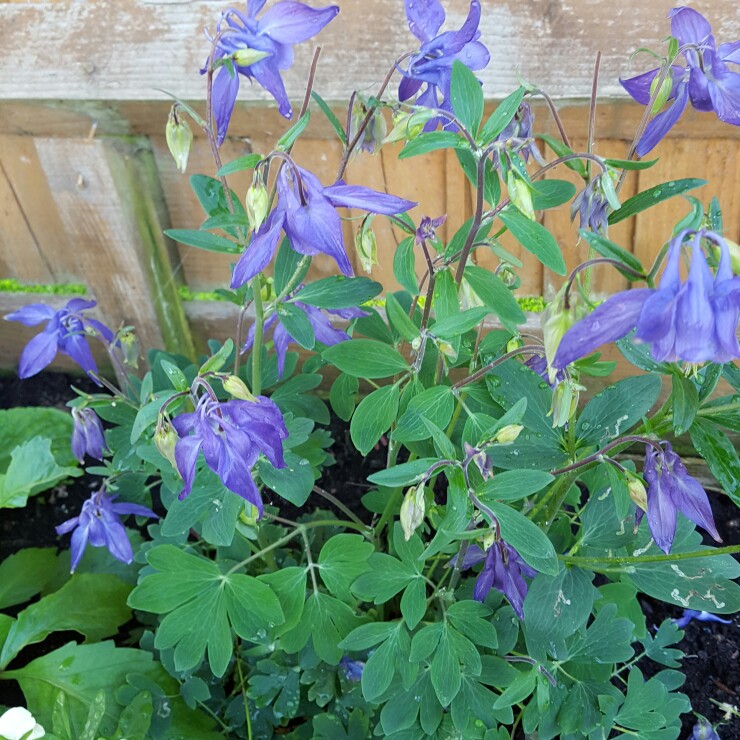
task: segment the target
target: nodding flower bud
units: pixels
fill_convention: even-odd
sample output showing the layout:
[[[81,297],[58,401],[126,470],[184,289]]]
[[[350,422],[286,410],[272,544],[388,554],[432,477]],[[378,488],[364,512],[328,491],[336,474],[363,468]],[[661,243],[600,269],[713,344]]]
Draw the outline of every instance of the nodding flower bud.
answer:
[[[495,441],[500,444],[508,444],[513,443],[524,429],[524,425],[511,424],[503,427],[498,431],[495,437]]]
[[[425,513],[425,490],[424,483],[420,483],[419,485],[408,490],[401,505],[400,514],[400,521],[404,534],[404,539],[408,541],[423,521]]]
[[[176,470],[177,466],[175,456],[175,447],[179,439],[178,435],[170,423],[165,420],[161,420],[155,431],[153,443],[162,456],[166,458]]]
[[[552,406],[549,415],[552,415],[553,423],[553,428],[557,428],[565,426],[575,413],[578,403],[580,391],[585,389],[570,379],[565,379],[556,386],[553,392]]]
[[[380,151],[386,135],[387,128],[385,118],[381,108],[375,107],[369,120],[362,133],[354,152],[365,151],[374,155]],[[352,141],[368,112],[368,107],[357,95],[352,108],[349,139]]]
[[[541,322],[545,352],[548,364],[548,370],[550,383],[555,382],[558,371],[552,368],[552,362],[562,339],[565,333],[589,311],[581,299],[577,290],[571,290],[566,297],[567,281],[542,313]]]
[[[740,275],[740,245],[723,236],[724,241],[728,248],[731,270],[734,275]],[[721,248],[712,244],[711,249],[714,256],[719,262],[721,255]]]
[[[242,523],[248,526],[254,527],[258,525],[260,516],[259,511],[253,504],[245,501],[244,506],[238,517]]]
[[[531,183],[524,179],[518,171],[512,167],[507,174],[507,188],[510,201],[526,216],[531,220],[536,220],[534,209]]]
[[[521,337],[515,336],[507,342],[506,348],[506,352],[509,353],[525,345]]]
[[[629,475],[627,479],[627,486],[630,498],[643,511],[647,511],[647,498],[646,489],[641,479],[640,478]]]
[[[178,113],[179,106],[176,103],[171,109],[166,127],[166,140],[169,150],[173,157],[179,172],[184,173],[186,169],[190,150],[193,138],[192,131],[187,123]]]
[[[673,81],[670,73],[664,77],[656,96],[657,85],[660,78],[660,74],[655,75],[650,87],[650,96],[656,95],[652,109],[652,114],[655,115],[659,113],[668,100],[673,87]]]
[[[134,369],[138,369],[139,344],[137,337],[132,331],[125,331],[119,335],[119,343],[124,364],[128,367]]]
[[[270,52],[263,51],[246,46],[237,50],[232,55],[232,59],[237,66],[244,67],[248,67],[264,59],[270,55]]]
[[[377,254],[377,242],[372,227],[373,214],[370,214],[363,219],[362,224],[355,235],[355,246],[363,268],[369,274],[371,274],[373,265],[378,265]]]
[[[245,205],[247,215],[251,228],[257,232],[266,219],[269,211],[269,196],[266,187],[260,178],[255,178],[252,183],[246,194]]]
[[[437,339],[435,337],[434,341],[440,353],[445,357],[453,361],[457,359],[457,352],[454,347],[451,343],[446,341]]]
[[[222,384],[225,391],[235,398],[247,401],[255,401],[255,397],[249,390],[245,383],[236,375],[230,375],[224,379],[223,378]]]
[[[437,112],[433,109],[423,109],[411,112],[398,111],[393,117],[393,128],[383,141],[383,143],[388,143],[402,141],[410,141],[417,137],[423,130],[426,123],[433,118],[437,116]]]

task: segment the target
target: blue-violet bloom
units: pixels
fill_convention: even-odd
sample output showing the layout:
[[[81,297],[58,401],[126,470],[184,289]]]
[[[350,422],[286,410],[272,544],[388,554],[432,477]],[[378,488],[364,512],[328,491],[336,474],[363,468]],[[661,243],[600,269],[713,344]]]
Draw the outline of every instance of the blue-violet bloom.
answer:
[[[510,545],[502,540],[497,540],[485,551],[476,544],[469,546],[464,558],[462,568],[466,569],[480,562],[484,562],[484,566],[477,578],[474,590],[474,599],[483,603],[491,589],[494,588],[505,595],[518,617],[524,620],[523,604],[529,587],[523,576],[532,577],[538,572],[525,563],[517,551]]]
[[[677,454],[673,450],[669,442],[661,442],[662,452],[652,445],[647,445],[643,473],[643,477],[647,485],[647,516],[649,529],[656,544],[664,553],[670,554],[676,530],[678,512],[682,513],[692,522],[703,529],[717,542],[722,541],[716,528],[707,494],[699,482],[691,476]],[[636,512],[636,523],[639,524],[645,514],[639,507]]]
[[[579,220],[579,229],[587,228],[599,235],[606,236],[608,229],[608,217],[607,208],[609,204],[601,184],[602,177],[610,176],[602,174],[593,177],[583,190],[578,193],[572,202],[570,212],[572,222],[578,214]]]
[[[420,93],[415,102],[418,105],[434,109],[439,108],[452,112],[449,98],[453,61],[459,60],[474,72],[484,68],[490,60],[490,51],[477,39],[481,36],[478,28],[481,16],[481,6],[478,0],[471,2],[467,18],[459,30],[439,33],[446,17],[445,12],[439,0],[405,0],[405,8],[410,30],[422,44],[420,50],[409,58],[405,69],[401,69],[403,76],[397,95],[402,102],[410,99],[420,91],[422,85],[426,84],[426,89]],[[425,130],[434,130],[440,121],[449,128],[448,120],[435,118],[426,123]]]
[[[58,535],[62,535],[74,530],[71,540],[71,572],[75,571],[83,555],[88,543],[94,547],[105,546],[115,558],[127,564],[132,562],[133,554],[131,545],[120,517],[133,514],[139,516],[157,518],[156,514],[145,506],[129,503],[115,503],[115,496],[109,496],[101,489],[84,502],[79,516],[70,519],[55,528]]]
[[[344,309],[322,309],[297,301],[292,301],[290,305],[294,306],[304,312],[313,330],[315,339],[328,347],[350,339],[349,335],[344,331],[333,327],[330,319],[324,312],[341,317],[346,320],[368,316],[367,312],[352,307]],[[278,379],[282,378],[287,350],[290,343],[301,344],[290,333],[289,329],[280,321],[281,315],[279,309],[265,320],[263,330],[265,336],[273,326],[273,342],[277,357]],[[248,352],[252,347],[254,342],[255,328],[254,323],[250,328],[245,342],[242,348],[242,352]]]
[[[339,13],[339,7],[335,5],[319,8],[312,8],[300,2],[285,0],[272,6],[258,20],[256,16],[265,4],[266,0],[248,0],[246,13],[232,8],[224,12],[217,26],[218,39],[214,62],[229,56],[233,61],[235,75],[225,66],[218,68],[213,82],[212,103],[216,122],[218,146],[224,141],[240,85],[240,75],[256,80],[277,102],[280,114],[287,118],[292,117],[292,109],[279,71],[290,68],[293,62],[293,45],[306,41],[321,31]]]
[[[263,396],[257,396],[254,401],[232,400],[221,402],[206,394],[200,398],[195,412],[178,415],[172,422],[180,438],[175,447],[175,460],[184,484],[180,499],[185,498],[191,491],[194,483],[198,456],[202,449],[208,467],[218,475],[225,487],[244,498],[256,507],[261,518],[263,510],[262,499],[250,473],[262,452],[275,468],[285,468],[282,443],[288,435],[282,415],[275,403]]]
[[[507,143],[507,153],[512,152],[520,153],[524,160],[528,162],[531,155],[540,165],[545,166],[547,163],[536,144],[533,133],[534,115],[528,102],[524,101],[520,105],[512,120],[496,138],[496,141]],[[495,167],[500,167],[500,156],[497,150],[493,156],[493,163]]]
[[[719,735],[709,721],[703,717],[699,717],[699,719],[692,731],[691,740],[721,740]]]
[[[295,165],[282,167],[277,183],[278,203],[259,230],[255,232],[251,243],[235,267],[230,287],[238,289],[264,269],[273,257],[280,240],[280,235],[283,230],[295,252],[305,255],[327,254],[335,260],[343,274],[352,275],[353,271],[343,239],[341,219],[335,208],[340,207],[353,208],[386,215],[393,215],[412,209],[416,203],[360,186],[347,185],[342,180],[325,188],[315,175]]]
[[[725,620],[714,614],[704,611],[688,609],[684,609],[682,617],[673,620],[677,627],[684,629],[691,621],[714,622],[724,624],[732,624],[732,620]]]
[[[553,368],[560,369],[591,353],[603,344],[622,338],[636,327],[635,340],[650,343],[652,357],[657,361],[681,361],[698,364],[710,361],[724,363],[740,357],[740,348],[736,334],[740,305],[740,277],[733,276],[728,245],[719,234],[705,230],[683,230],[670,242],[666,266],[657,289],[634,289],[615,294],[567,331],[561,341],[552,363]],[[683,284],[680,275],[680,257],[684,239],[693,235],[692,246],[693,252],[688,278]],[[720,254],[718,268],[713,277],[700,244],[703,238],[719,246]]]
[[[740,125],[740,74],[730,70],[727,63],[740,64],[740,41],[722,44],[717,49],[710,24],[700,13],[690,7],[679,7],[670,11],[671,33],[681,47],[687,47],[683,51],[687,66],[673,65],[666,78],[671,89],[667,98],[673,102],[650,122],[638,144],[636,151],[639,156],[645,156],[662,140],[679,119],[689,101],[698,111],[714,111],[722,121],[735,125]],[[621,80],[621,84],[636,101],[644,105],[650,102],[652,85],[660,73],[660,69],[656,69],[626,80]]]
[[[34,326],[47,321],[45,329],[28,343],[22,352],[19,365],[19,377],[23,379],[36,375],[53,361],[58,351],[69,356],[87,373],[97,373],[97,368],[88,343],[89,332],[96,333],[104,341],[108,343],[113,342],[113,332],[99,321],[84,316],[83,312],[95,306],[97,302],[74,298],[58,311],[44,304],[30,304],[3,317],[9,321],[17,321],[27,326]]]
[[[344,655],[341,659],[339,664],[342,668],[347,679],[352,682],[360,682],[361,680],[365,664],[361,661],[353,660]]]
[[[71,444],[72,451],[75,457],[80,463],[84,462],[85,454],[98,460],[103,460],[103,450],[108,449],[105,441],[102,423],[95,411],[90,408],[72,408],[73,424],[73,430]]]

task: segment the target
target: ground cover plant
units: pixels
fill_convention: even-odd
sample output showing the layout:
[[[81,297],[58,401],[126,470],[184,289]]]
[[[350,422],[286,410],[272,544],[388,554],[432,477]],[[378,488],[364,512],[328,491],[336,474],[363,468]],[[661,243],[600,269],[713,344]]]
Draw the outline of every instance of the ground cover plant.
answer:
[[[686,618],[740,612],[738,544],[720,542],[709,496],[675,451],[688,438],[734,504],[740,503],[740,463],[729,434],[740,432],[738,247],[723,237],[721,206],[686,196],[688,214],[666,236],[654,265],[646,265],[608,238],[609,226],[702,185],[700,178],[676,179],[621,201],[621,184],[676,122],[687,105],[740,125],[739,42],[716,45],[708,22],[690,7],[672,10],[667,52],[655,70],[622,81],[646,112],[624,160],[573,151],[553,103],[535,84],[523,83],[485,116],[483,90],[475,75],[491,57],[478,31],[482,6],[474,1],[461,28],[444,30],[445,13],[438,1],[405,2],[416,48],[393,62],[374,97],[352,96],[344,126],[314,88],[315,55],[303,104],[272,152],[250,153],[224,164],[219,153],[241,83],[253,79],[273,95],[284,117],[293,113],[279,73],[292,62],[292,45],[313,39],[340,9],[250,0],[245,10],[228,9],[216,24],[203,72],[208,101],[203,115],[176,97],[167,127],[167,143],[184,172],[195,124],[212,145],[216,177],[195,174],[190,181],[206,214],[202,228],[167,232],[182,244],[234,255],[233,281],[220,295],[242,308],[233,337],[197,361],[149,348],[147,372],[134,373],[138,351],[132,327],[111,329],[94,318],[94,302],[76,296],[61,311],[32,303],[5,318],[41,328],[20,357],[20,377],[38,374],[61,352],[71,357],[100,388],[76,392],[71,402],[72,454],[103,482],[57,532],[71,535],[69,553],[27,548],[1,563],[0,680],[19,684],[33,718],[16,712],[19,738],[43,725],[48,737],[441,738],[676,738],[692,703],[680,690],[681,627],[671,619],[653,628],[636,599],[639,593],[687,609]],[[401,160],[448,147],[476,189],[476,213],[445,243],[438,235],[446,214],[409,217],[415,202],[343,181],[353,155],[402,141]],[[370,476],[368,493],[337,497],[315,483],[332,460],[329,407],[317,390],[328,379],[332,412],[350,423],[351,442],[360,453],[385,449],[386,466]],[[526,317],[514,296],[521,264],[497,240],[505,230],[565,282],[542,314],[542,340],[521,329]],[[326,116],[345,149],[334,183],[322,183],[291,154],[312,115]],[[347,249],[355,248],[368,273],[377,258],[373,219],[389,218],[402,236],[392,266],[402,290],[387,293],[370,277],[354,276]],[[569,207],[592,254],[567,276],[564,249],[535,217],[539,211]],[[614,342],[634,370],[578,405],[592,377],[610,377],[616,364],[602,360],[598,349]],[[593,269],[616,269],[635,286],[598,304],[589,293]],[[22,651],[62,630],[85,636],[25,662]],[[530,102],[545,98],[561,137],[537,135]],[[305,282],[311,258],[328,254],[343,275]],[[345,245],[339,208],[363,212],[354,245]],[[101,376],[89,346],[104,343],[116,378]],[[246,169],[255,173],[246,195],[231,191],[227,176]],[[495,272],[475,265],[477,251],[490,249],[500,262]],[[551,175],[564,166],[583,177],[582,190]],[[696,717],[694,737],[718,737],[722,730]],[[622,453],[640,451],[638,466]],[[13,455],[0,485],[7,488]]]

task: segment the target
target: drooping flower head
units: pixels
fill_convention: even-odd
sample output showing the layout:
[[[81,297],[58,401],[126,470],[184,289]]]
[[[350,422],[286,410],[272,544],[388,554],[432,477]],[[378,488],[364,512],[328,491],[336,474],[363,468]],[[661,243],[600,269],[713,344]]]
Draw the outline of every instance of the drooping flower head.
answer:
[[[528,162],[531,155],[540,165],[544,166],[546,162],[535,142],[533,133],[534,115],[528,102],[523,100],[511,121],[496,138],[496,141],[506,143],[506,155],[513,153],[518,153]],[[501,155],[497,149],[493,156],[493,163],[496,168],[501,166]]]
[[[279,111],[286,118],[292,117],[292,109],[279,71],[290,68],[293,62],[293,45],[306,41],[321,31],[339,13],[339,7],[335,5],[319,8],[312,8],[300,2],[284,0],[273,5],[259,19],[255,18],[267,0],[248,0],[246,13],[233,8],[224,12],[217,26],[218,39],[214,62],[229,56],[233,61],[234,75],[226,64],[217,70],[213,83],[212,100],[217,129],[217,140],[220,147],[225,137],[240,85],[240,75],[256,80],[277,102]]]
[[[728,247],[722,236],[707,230],[683,230],[672,240],[668,250],[666,266],[657,289],[637,289],[621,292],[611,297],[565,333],[552,363],[553,367],[560,369],[592,352],[603,344],[622,338],[636,327],[636,340],[651,344],[651,354],[656,361],[680,361],[697,364],[710,361],[724,363],[740,357],[736,331],[740,309],[740,277],[733,275]],[[680,257],[686,238],[691,238],[692,255],[688,278],[683,284],[680,275]],[[719,248],[720,256],[717,271],[713,276],[706,259],[701,240],[706,240]]]
[[[80,463],[84,462],[85,454],[102,461],[103,457],[103,450],[107,449],[101,420],[93,409],[85,407],[83,408],[72,408],[72,414],[74,423],[71,444],[73,454]]]
[[[343,239],[341,220],[335,209],[339,207],[353,208],[386,215],[394,215],[413,208],[416,203],[360,186],[347,185],[342,180],[325,188],[314,174],[295,165],[282,167],[277,183],[278,203],[262,226],[255,233],[251,243],[235,267],[230,287],[240,288],[266,267],[276,251],[282,230],[288,238],[293,249],[303,255],[327,254],[335,260],[343,274],[352,275],[353,271]]]
[[[726,620],[714,614],[704,611],[688,609],[684,609],[682,617],[672,620],[680,629],[686,628],[685,627],[694,620],[704,622],[714,622],[724,624],[732,624],[732,620]]]
[[[73,298],[61,309],[57,311],[45,304],[31,304],[3,317],[9,321],[17,321],[27,326],[34,326],[47,321],[45,329],[28,343],[22,352],[19,365],[19,377],[23,379],[36,375],[53,361],[58,351],[67,355],[81,367],[85,372],[97,374],[97,367],[88,343],[89,334],[97,335],[104,341],[109,343],[113,341],[113,332],[99,321],[84,315],[85,311],[97,305],[95,301]]]
[[[421,49],[407,60],[405,68],[400,69],[404,77],[399,85],[398,96],[401,101],[408,101],[420,92],[414,103],[430,108],[439,108],[452,112],[449,98],[453,61],[458,60],[474,71],[484,68],[490,60],[488,49],[478,41],[480,34],[478,28],[481,16],[481,6],[478,0],[471,1],[468,16],[458,31],[439,32],[447,16],[439,0],[405,0],[405,8],[410,30],[421,43]],[[433,119],[425,125],[425,130],[432,130],[438,123],[438,119]],[[443,126],[449,122],[442,119]],[[426,89],[419,92],[424,84]]]
[[[720,736],[709,721],[705,718],[700,716],[692,731],[691,740],[720,740]]]
[[[608,214],[607,210],[609,203],[602,187],[602,177],[608,177],[609,175],[600,174],[592,178],[582,191],[577,194],[571,205],[571,221],[579,216],[579,228],[586,228],[597,234],[605,236],[608,230]]]
[[[647,516],[649,529],[656,544],[666,554],[670,553],[676,529],[678,511],[703,529],[718,542],[722,542],[716,528],[707,494],[699,482],[689,474],[679,457],[668,442],[661,442],[662,452],[652,445],[647,445],[643,476],[647,484]],[[636,521],[639,525],[645,513],[638,508],[636,514]]]
[[[740,125],[740,74],[731,70],[727,63],[740,64],[740,41],[722,44],[717,48],[709,22],[697,11],[688,7],[679,7],[670,11],[671,33],[683,50],[686,67],[674,64],[666,76],[667,100],[671,101],[669,106],[650,122],[637,147],[637,155],[643,156],[650,152],[677,122],[689,101],[698,111],[714,111],[722,121],[735,125]],[[652,87],[660,73],[659,68],[626,80],[621,80],[621,84],[636,101],[644,105],[650,102]]]
[[[304,303],[300,301],[291,301],[290,305],[295,307],[304,312],[313,330],[316,340],[327,346],[332,346],[340,342],[350,340],[349,334],[332,326],[331,319],[325,314],[332,314],[348,320],[368,315],[359,308],[333,309],[321,309]],[[273,328],[273,342],[277,356],[278,378],[282,378],[288,345],[292,343],[299,344],[280,319],[281,315],[279,309],[265,320],[263,330],[265,335]],[[254,342],[255,328],[254,323],[250,328],[245,342],[242,348],[242,352],[250,351]],[[289,300],[292,295],[287,295],[285,301]]]
[[[195,479],[197,459],[201,451],[209,468],[216,473],[227,488],[253,504],[261,515],[264,510],[260,494],[251,476],[251,470],[262,452],[275,468],[285,468],[282,443],[288,435],[282,415],[274,402],[264,396],[256,396],[253,401],[233,400],[222,402],[214,399],[208,394],[203,394],[194,412],[179,415],[171,421],[180,438],[175,447],[175,460],[184,485],[179,498],[184,499],[191,492]]]
[[[55,528],[58,535],[65,534],[74,530],[71,540],[71,572],[75,571],[83,555],[88,543],[94,547],[106,547],[115,558],[127,564],[133,561],[133,551],[120,517],[133,514],[139,516],[158,518],[156,514],[148,508],[141,505],[129,503],[115,503],[115,496],[109,496],[101,489],[84,502],[79,516],[70,519]]]

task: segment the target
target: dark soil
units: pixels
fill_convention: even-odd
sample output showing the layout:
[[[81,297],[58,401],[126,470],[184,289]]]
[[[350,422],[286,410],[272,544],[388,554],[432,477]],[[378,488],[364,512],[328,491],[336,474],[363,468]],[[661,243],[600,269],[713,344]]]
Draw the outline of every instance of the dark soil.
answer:
[[[690,697],[694,711],[706,717],[714,724],[723,721],[724,711],[711,700],[740,708],[740,672],[736,669],[740,656],[740,613],[727,625],[711,622],[692,622],[685,629],[685,636],[679,646],[686,654],[682,667],[687,679],[681,690]],[[24,547],[33,546],[68,547],[68,538],[57,537],[54,527],[77,513],[82,503],[99,483],[92,476],[73,480],[47,493],[31,498],[24,509],[3,511],[0,523],[0,559]],[[383,442],[365,458],[351,445],[348,425],[334,417],[330,428],[335,441],[332,451],[337,463],[328,469],[318,484],[368,522],[372,516],[361,505],[361,497],[371,486],[365,481],[368,475],[383,468],[387,451]],[[0,376],[0,408],[28,405],[64,406],[71,396],[70,384],[92,392],[98,389],[88,380],[59,373],[46,373],[24,382],[9,376]],[[710,494],[717,525],[725,544],[740,543],[740,511],[727,496]],[[641,596],[641,603],[649,624],[658,626],[664,619],[681,617],[682,609]],[[722,740],[740,740],[740,719],[732,717],[717,729]],[[0,703],[22,703],[22,695],[4,696],[5,692],[16,688],[14,682],[3,682]],[[696,719],[692,714],[684,715],[682,738],[690,738]],[[639,665],[646,677],[657,672],[663,667],[649,661],[644,661]],[[283,503],[281,510],[285,516],[297,516],[299,511],[289,512]],[[321,502],[322,508],[334,508],[327,502]],[[47,652],[48,644],[41,647],[39,654]]]

